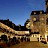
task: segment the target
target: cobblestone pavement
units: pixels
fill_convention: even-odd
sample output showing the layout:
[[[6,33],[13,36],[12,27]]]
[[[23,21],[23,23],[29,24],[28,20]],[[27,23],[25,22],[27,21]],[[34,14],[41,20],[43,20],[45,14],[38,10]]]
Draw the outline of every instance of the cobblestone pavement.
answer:
[[[48,48],[48,44],[46,44],[39,42],[22,42],[22,43],[14,45],[8,48]]]

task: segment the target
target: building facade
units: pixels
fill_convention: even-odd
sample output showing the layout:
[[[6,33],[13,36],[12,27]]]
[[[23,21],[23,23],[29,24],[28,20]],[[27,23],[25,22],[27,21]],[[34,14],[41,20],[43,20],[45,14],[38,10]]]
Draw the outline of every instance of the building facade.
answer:
[[[32,11],[30,18],[31,24],[30,23],[31,32],[38,32],[42,35],[43,34],[44,36],[44,33],[46,30],[45,26],[46,28],[46,15],[44,11]]]
[[[41,37],[44,38],[45,38],[46,41],[48,41],[48,0],[46,0],[46,12],[42,11],[44,10],[36,11],[32,11],[30,16],[30,20],[31,24],[30,23],[31,32],[39,32]]]

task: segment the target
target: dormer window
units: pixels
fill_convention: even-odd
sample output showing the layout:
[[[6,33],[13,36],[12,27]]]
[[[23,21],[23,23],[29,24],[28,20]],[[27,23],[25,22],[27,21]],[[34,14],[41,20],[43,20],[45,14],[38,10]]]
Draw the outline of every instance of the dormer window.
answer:
[[[36,14],[36,12],[33,13]]]
[[[42,12],[39,13],[42,14]]]

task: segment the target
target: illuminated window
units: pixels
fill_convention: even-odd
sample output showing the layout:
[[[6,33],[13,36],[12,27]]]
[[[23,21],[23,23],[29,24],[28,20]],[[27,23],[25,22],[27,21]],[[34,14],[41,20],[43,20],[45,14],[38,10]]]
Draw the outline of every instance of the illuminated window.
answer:
[[[33,18],[34,21],[36,21],[36,18]]]
[[[40,20],[44,20],[44,18],[40,18]]]
[[[36,12],[33,13],[36,14]]]
[[[25,34],[29,34],[29,31],[25,31]]]
[[[41,24],[44,25],[44,23]]]
[[[42,14],[42,12],[39,13]]]
[[[41,19],[44,20],[44,18]]]

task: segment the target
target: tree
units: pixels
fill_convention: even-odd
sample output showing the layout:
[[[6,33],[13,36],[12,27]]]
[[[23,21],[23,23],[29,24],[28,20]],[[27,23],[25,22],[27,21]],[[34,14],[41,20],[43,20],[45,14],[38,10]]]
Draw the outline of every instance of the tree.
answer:
[[[30,19],[27,19],[24,25],[27,29],[30,29]]]

